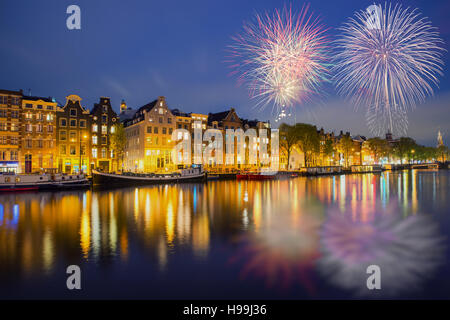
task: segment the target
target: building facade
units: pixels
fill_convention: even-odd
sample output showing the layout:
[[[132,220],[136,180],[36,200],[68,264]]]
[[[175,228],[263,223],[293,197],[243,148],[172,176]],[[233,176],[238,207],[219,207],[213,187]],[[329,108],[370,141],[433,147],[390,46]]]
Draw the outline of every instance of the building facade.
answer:
[[[169,172],[176,169],[171,156],[174,143],[171,139],[172,132],[176,127],[176,117],[167,106],[165,97],[161,96],[155,100],[139,108],[130,119],[124,121],[124,125],[127,141],[125,149],[125,156],[124,167],[126,171],[141,172]]]
[[[20,118],[22,122],[21,131],[21,149],[20,162],[23,173],[44,172],[56,172],[57,170],[56,126],[58,107],[57,102],[51,98],[32,96],[23,96],[22,101],[22,110]]]
[[[20,149],[21,137],[20,122],[22,98],[22,91],[18,91],[0,90],[0,172],[13,172],[20,173],[21,171],[19,159],[20,157]]]
[[[116,126],[119,121],[118,115],[114,111],[111,106],[110,98],[106,97],[101,97],[99,103],[95,104],[91,112],[92,117],[90,129],[91,143],[92,146],[91,151],[91,169],[97,168],[104,172],[117,171],[117,163],[115,160],[115,154],[111,147],[111,135],[114,134]]]
[[[76,95],[70,95],[66,97],[66,102],[64,106],[57,111],[57,131],[58,171],[65,173],[90,173],[91,143],[90,130],[92,117],[89,111],[81,105],[81,98]]]

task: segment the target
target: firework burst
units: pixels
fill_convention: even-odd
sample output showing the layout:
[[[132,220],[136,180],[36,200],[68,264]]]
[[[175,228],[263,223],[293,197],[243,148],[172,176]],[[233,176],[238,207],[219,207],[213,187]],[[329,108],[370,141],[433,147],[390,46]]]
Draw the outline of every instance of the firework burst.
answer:
[[[276,11],[272,14],[256,15],[254,23],[245,23],[243,32],[232,38],[234,43],[228,47],[230,53],[228,62],[233,70],[232,74],[239,74],[239,84],[245,83],[249,87],[251,97],[257,100],[256,106],[264,107],[270,104],[278,111],[293,107],[295,103],[301,103],[317,93],[321,82],[326,81],[328,67],[326,53],[327,49],[325,31],[319,20],[307,14],[308,7],[303,7],[299,14],[294,14],[291,7],[286,7],[281,11]]]
[[[342,36],[337,42],[338,53],[335,57],[335,64],[334,71],[336,84],[339,92],[345,96],[351,98],[356,105],[366,105],[375,116],[368,118],[370,130],[375,131],[377,124],[387,123],[391,133],[398,122],[394,119],[399,116],[404,124],[407,109],[425,100],[426,97],[433,94],[433,86],[438,86],[438,76],[442,74],[443,62],[441,58],[444,50],[440,46],[442,42],[437,31],[426,18],[422,17],[417,10],[404,9],[399,5],[392,6],[385,4],[384,8],[379,5],[373,5],[365,11],[360,11],[341,28]]]

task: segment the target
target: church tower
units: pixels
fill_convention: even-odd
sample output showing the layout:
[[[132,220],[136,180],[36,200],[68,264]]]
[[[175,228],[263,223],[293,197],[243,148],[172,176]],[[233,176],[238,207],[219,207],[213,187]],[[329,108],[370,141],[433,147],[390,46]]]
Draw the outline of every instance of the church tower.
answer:
[[[437,140],[438,142],[437,147],[443,146],[444,145],[443,140],[442,134],[441,133],[439,129],[438,134]]]
[[[127,111],[127,106],[124,100],[122,100],[120,106],[120,113],[123,113],[126,109]]]

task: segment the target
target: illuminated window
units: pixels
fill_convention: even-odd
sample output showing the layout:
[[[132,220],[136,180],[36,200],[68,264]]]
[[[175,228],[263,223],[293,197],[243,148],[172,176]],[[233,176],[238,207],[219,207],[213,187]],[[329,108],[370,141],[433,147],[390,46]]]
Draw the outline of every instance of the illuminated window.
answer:
[[[97,148],[92,148],[92,156],[93,158],[97,158]]]
[[[102,134],[107,134],[107,126],[106,125],[102,125],[102,129],[101,127],[102,131]]]
[[[92,143],[96,145],[98,143],[98,139],[96,135],[95,135],[93,136],[92,137]]]
[[[93,132],[98,132],[98,125],[97,124],[93,124],[92,129]]]
[[[115,126],[112,126],[110,130],[112,134],[115,133]]]

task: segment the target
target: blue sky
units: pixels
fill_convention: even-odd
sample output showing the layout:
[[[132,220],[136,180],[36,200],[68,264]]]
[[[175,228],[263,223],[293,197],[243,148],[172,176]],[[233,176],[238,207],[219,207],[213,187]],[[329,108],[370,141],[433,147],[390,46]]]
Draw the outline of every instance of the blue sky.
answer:
[[[244,21],[251,20],[254,14],[281,8],[286,4],[300,9],[305,2],[301,1],[255,0],[194,0],[190,1],[172,0],[160,1],[66,0],[1,0],[0,5],[0,88],[16,90],[22,88],[26,94],[30,88],[33,95],[52,96],[63,104],[68,94],[79,94],[83,99],[83,105],[91,109],[100,96],[110,96],[117,111],[122,98],[132,107],[138,107],[162,95],[166,96],[169,106],[187,111],[208,113],[235,107],[241,117],[274,120],[269,107],[263,111],[253,108],[254,103],[244,86],[238,86],[235,77],[228,76],[230,70],[224,62],[226,46],[231,43],[231,36],[240,31]],[[444,59],[445,65],[439,88],[435,88],[435,95],[409,113],[410,124],[408,133],[422,143],[434,146],[438,128],[444,133],[444,140],[450,141],[450,106],[449,53],[445,52]],[[326,85],[319,104],[296,106],[295,121],[312,123],[329,130],[349,130],[354,134],[369,135],[362,108],[357,110],[337,96],[334,87]],[[311,11],[320,16],[324,24],[330,28],[329,35],[332,39],[338,34],[336,29],[358,10],[364,9],[374,1],[349,1],[313,0],[309,2]],[[418,9],[438,28],[445,43],[444,47],[448,52],[450,40],[450,1],[392,1]],[[66,7],[75,3],[81,7],[81,30],[67,30],[66,25]]]

